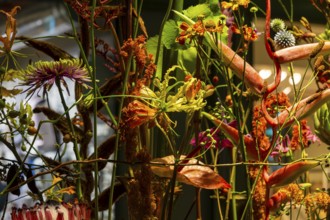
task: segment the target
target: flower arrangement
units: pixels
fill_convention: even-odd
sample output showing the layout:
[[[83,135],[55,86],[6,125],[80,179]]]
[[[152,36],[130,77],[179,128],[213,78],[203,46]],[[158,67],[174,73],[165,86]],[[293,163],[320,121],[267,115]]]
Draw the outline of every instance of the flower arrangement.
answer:
[[[293,11],[295,3],[291,0],[291,10],[279,1],[288,18],[273,18],[271,14],[271,0],[266,0],[263,6],[249,0],[234,0],[228,1],[206,0],[183,9],[185,1],[169,2],[158,35],[149,37],[142,14],[144,1],[63,0],[72,27],[71,32],[62,37],[72,40],[80,50],[76,58],[59,45],[54,45],[40,38],[22,37],[17,29],[16,15],[20,12],[20,5],[8,11],[0,10],[5,23],[4,34],[0,36],[1,87],[0,112],[1,131],[0,142],[15,159],[0,158],[1,181],[6,184],[0,196],[27,194],[34,202],[5,211],[13,204],[7,200],[2,216],[14,219],[113,219],[112,208],[126,197],[125,208],[129,219],[177,219],[176,203],[189,188],[196,188],[195,199],[185,214],[188,219],[192,209],[196,210],[193,218],[202,219],[206,211],[200,202],[203,190],[211,192],[206,202],[215,201],[216,219],[274,219],[286,215],[306,216],[310,219],[327,219],[330,201],[329,191],[313,189],[308,173],[313,168],[322,168],[326,180],[330,179],[325,171],[330,161],[330,153],[309,157],[305,150],[318,141],[321,148],[329,144],[330,133],[329,108],[330,99],[329,78],[330,33],[329,0],[310,0],[311,5],[327,19],[323,33],[315,34],[306,17],[300,19],[302,27],[293,22]],[[275,70],[274,80],[269,84],[262,78],[249,59],[252,55],[251,45],[264,36],[265,48]],[[283,66],[288,66],[292,77],[295,60],[304,60],[307,65],[302,84],[293,85],[294,98],[279,90]],[[19,42],[48,55],[53,60],[33,60],[26,67],[19,64],[17,57],[27,58],[12,46]],[[42,131],[45,125],[53,125],[57,138],[52,158],[43,154],[35,144],[40,140],[47,141]],[[98,136],[99,123],[112,131],[102,143]],[[253,24],[257,17],[265,17],[264,33],[260,32]],[[31,106],[31,99],[37,96],[49,104],[45,106]],[[51,91],[55,92],[62,110],[53,109],[50,104],[55,97]],[[306,84],[316,84],[315,94],[304,94]],[[113,42],[99,37],[99,31],[112,35]],[[9,100],[23,94],[25,98],[20,104]],[[103,62],[107,72],[99,72],[98,62]],[[40,114],[46,119],[37,122],[33,119]],[[314,126],[306,122],[308,117],[314,117]],[[7,81],[16,81],[15,87],[6,86]],[[40,163],[29,162],[31,157],[39,159]],[[108,176],[106,183],[101,183],[101,176]],[[73,104],[67,100],[73,97]]]

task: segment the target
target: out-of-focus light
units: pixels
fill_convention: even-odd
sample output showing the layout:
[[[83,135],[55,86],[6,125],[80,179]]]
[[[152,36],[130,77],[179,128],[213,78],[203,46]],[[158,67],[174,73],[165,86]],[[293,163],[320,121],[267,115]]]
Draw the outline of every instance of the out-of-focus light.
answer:
[[[283,71],[281,73],[281,81],[285,80],[287,76],[287,72]]]
[[[262,79],[266,79],[270,77],[272,73],[271,70],[267,69],[263,69],[259,71],[259,73]]]
[[[291,91],[291,87],[287,87],[283,89],[283,94],[284,92],[287,96]]]
[[[301,74],[299,73],[293,73],[293,75],[289,78],[289,82],[292,86],[294,82],[295,85],[299,83],[301,79]]]

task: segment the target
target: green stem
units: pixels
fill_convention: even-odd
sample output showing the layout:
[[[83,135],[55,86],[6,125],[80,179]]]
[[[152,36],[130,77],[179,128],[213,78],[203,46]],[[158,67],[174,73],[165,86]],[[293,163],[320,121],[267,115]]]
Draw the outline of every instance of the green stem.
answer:
[[[74,128],[72,123],[70,119],[69,110],[68,106],[66,104],[65,100],[61,87],[61,83],[59,78],[57,77],[56,76],[55,83],[58,89],[60,96],[63,108],[64,108],[65,113],[68,124],[73,137],[73,144],[74,144],[73,148],[76,158],[79,162],[80,158],[81,160],[80,156],[77,141],[75,134]],[[79,178],[77,178],[77,185],[76,190],[79,201],[80,200],[83,198],[81,186],[81,179]],[[79,164],[77,165],[78,173],[82,172],[81,171],[81,165]]]
[[[293,13],[292,0],[291,1],[291,13],[289,13],[286,7],[283,3],[282,0],[278,0],[279,3],[283,9],[283,10],[287,16],[290,21],[291,24],[293,21],[293,16],[292,18]]]
[[[92,76],[93,92],[93,96],[96,97],[98,96],[97,92],[96,71],[96,59],[95,40],[94,21],[94,17],[96,4],[96,0],[92,0],[91,19],[91,25],[90,29],[91,43],[91,49],[92,63],[93,69]],[[97,100],[93,98],[93,116],[94,126],[93,130],[94,130],[93,134],[94,149],[95,158],[98,158],[98,153],[97,122]],[[95,214],[95,219],[98,220],[98,212],[99,208],[98,197],[99,192],[98,191],[99,179],[98,166],[98,162],[95,162],[94,167],[95,165],[94,186],[95,208],[94,206]]]
[[[67,10],[68,15],[69,15],[74,37],[79,48],[80,49],[82,58],[85,64],[88,65],[88,60],[85,53],[82,45],[80,41],[74,24],[73,21],[68,5],[65,3]],[[117,122],[110,109],[106,107],[106,110],[114,125],[117,126],[118,123]],[[118,36],[113,33],[116,45],[117,46],[119,45],[117,48],[119,52],[120,50],[120,45],[118,39]],[[124,72],[124,62],[121,56],[120,58],[120,67],[122,67],[121,71]],[[92,70],[91,72],[90,68],[87,68],[88,71],[91,78],[93,77]],[[94,87],[94,88],[97,92],[98,95],[100,95],[100,92],[98,87]],[[114,28],[111,22],[110,23],[110,29],[113,30]],[[102,99],[101,95],[97,98]],[[93,97],[96,98],[96,96]]]
[[[155,64],[158,64],[158,62],[160,55],[160,49],[162,45],[162,34],[164,27],[165,24],[169,17],[171,10],[172,10],[173,0],[169,0],[168,7],[162,22],[161,25],[159,32],[159,35],[157,47],[157,51],[155,59]],[[183,0],[179,0],[181,1]]]
[[[129,72],[131,68],[131,63],[133,56],[130,52],[129,57],[126,66],[124,80],[122,86],[123,84],[122,94],[121,92],[122,97],[120,101],[119,107],[118,120],[118,125],[121,121],[122,113],[121,109],[123,109],[125,99],[125,95],[127,92],[127,84],[128,80]],[[108,219],[109,220],[111,220],[112,214],[113,197],[114,193],[114,188],[116,176],[117,167],[117,163],[114,163],[111,177],[110,191],[109,200]],[[114,160],[117,160],[118,156],[118,151],[120,138],[121,134],[120,135],[120,130],[117,130],[117,132],[115,144],[114,156]]]
[[[140,15],[142,10],[143,0],[141,0],[137,13],[137,17],[135,23],[134,21],[134,25],[133,38],[135,38],[137,36],[139,24]],[[135,4],[137,4],[137,1],[135,1]]]

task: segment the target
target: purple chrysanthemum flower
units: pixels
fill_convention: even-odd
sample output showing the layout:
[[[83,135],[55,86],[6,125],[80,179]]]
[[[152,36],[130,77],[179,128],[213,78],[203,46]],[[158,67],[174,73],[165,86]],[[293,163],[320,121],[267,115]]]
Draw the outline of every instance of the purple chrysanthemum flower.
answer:
[[[85,82],[89,82],[91,81],[88,75],[88,70],[79,59],[61,59],[58,61],[40,61],[28,66],[24,73],[25,77],[24,82],[21,84],[28,87],[24,92],[28,91],[28,96],[32,94],[37,90],[40,91],[43,87],[44,91],[43,90],[44,94],[52,88],[57,79],[61,82],[66,89],[69,94],[67,83],[65,82],[65,78],[70,79],[86,87]]]

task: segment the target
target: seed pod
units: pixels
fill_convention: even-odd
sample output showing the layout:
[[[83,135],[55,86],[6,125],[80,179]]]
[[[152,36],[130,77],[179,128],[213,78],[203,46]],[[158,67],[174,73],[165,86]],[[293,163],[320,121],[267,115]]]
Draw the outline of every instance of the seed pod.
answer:
[[[15,110],[12,110],[8,112],[8,116],[11,118],[15,118],[19,116],[20,112]]]
[[[27,133],[30,135],[35,135],[37,133],[37,129],[35,127],[31,126],[29,126],[27,130]]]
[[[39,194],[39,191],[36,185],[35,179],[33,179],[33,180],[27,183],[28,187],[31,191],[31,192],[35,194]],[[27,171],[27,178],[29,178],[33,176],[32,170],[30,167]]]
[[[27,149],[26,145],[24,144],[22,144],[21,149],[21,150],[25,152]]]
[[[19,185],[20,181],[19,175],[15,176],[18,172],[19,170],[18,166],[15,164],[13,164],[9,169],[8,171],[6,180],[7,184],[10,184],[11,182],[10,188]],[[10,192],[13,194],[19,196],[20,194],[20,190],[19,188],[12,191]]]
[[[65,134],[63,137],[63,141],[64,143],[68,143],[73,140],[72,139],[72,138],[70,134]]]
[[[27,124],[28,120],[27,122],[27,114],[24,114],[24,115],[20,117],[19,122],[22,124]]]

